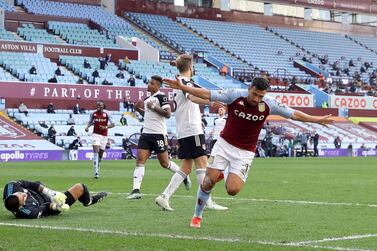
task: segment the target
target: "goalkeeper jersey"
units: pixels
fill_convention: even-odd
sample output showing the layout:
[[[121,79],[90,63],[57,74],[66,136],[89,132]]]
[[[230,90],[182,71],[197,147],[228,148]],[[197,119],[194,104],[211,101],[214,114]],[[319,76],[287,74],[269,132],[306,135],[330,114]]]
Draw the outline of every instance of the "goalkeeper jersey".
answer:
[[[38,189],[41,183],[22,180],[12,181],[5,185],[3,193],[3,201],[10,195],[16,192],[23,192],[27,193],[27,198],[24,206],[20,208],[18,212],[15,212],[15,216],[18,218],[39,218],[45,216],[56,214],[56,212],[49,209],[49,204],[50,206],[51,200],[47,196],[42,193],[38,191]]]

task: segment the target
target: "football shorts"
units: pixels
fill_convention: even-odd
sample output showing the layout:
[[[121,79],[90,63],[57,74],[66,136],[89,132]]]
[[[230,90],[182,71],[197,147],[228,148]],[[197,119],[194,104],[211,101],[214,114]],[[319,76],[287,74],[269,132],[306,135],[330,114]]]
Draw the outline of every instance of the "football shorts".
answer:
[[[208,167],[211,168],[223,171],[228,167],[230,172],[235,174],[241,178],[245,182],[246,182],[250,168],[254,158],[255,154],[254,152],[241,149],[234,146],[230,144],[220,137],[215,144],[213,148],[210,156],[208,160]]]
[[[167,151],[168,145],[167,138],[165,135],[161,134],[142,134],[140,138],[139,139],[138,145],[138,149],[143,149],[153,151],[157,154]]]
[[[202,156],[207,154],[206,149],[205,138],[203,134],[199,134],[201,135],[197,135],[186,137],[187,138],[178,139],[179,146],[178,151],[178,158],[181,159],[195,159]]]
[[[109,137],[105,136],[99,134],[93,133],[92,136],[92,145],[95,146],[100,146],[101,151],[106,149],[107,141],[108,143],[108,138]]]

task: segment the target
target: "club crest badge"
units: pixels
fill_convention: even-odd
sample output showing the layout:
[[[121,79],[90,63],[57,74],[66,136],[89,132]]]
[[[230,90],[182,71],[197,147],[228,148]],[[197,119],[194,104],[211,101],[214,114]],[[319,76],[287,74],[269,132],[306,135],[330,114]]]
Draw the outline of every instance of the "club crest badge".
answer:
[[[258,106],[258,111],[260,112],[264,112],[266,110],[265,103],[259,103]]]

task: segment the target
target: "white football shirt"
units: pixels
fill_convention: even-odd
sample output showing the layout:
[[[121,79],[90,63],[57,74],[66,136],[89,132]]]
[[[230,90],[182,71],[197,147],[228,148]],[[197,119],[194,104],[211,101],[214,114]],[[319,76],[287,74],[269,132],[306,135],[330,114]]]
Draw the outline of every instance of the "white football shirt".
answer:
[[[165,119],[166,118],[160,115],[156,112],[147,107],[147,104],[150,102],[154,103],[155,106],[160,108],[163,109],[170,107],[168,100],[165,94],[159,91],[154,94],[144,99],[144,114],[143,133],[154,134],[162,134],[166,135],[167,133],[167,129]]]
[[[214,127],[212,131],[212,138],[215,140],[217,140],[219,137],[222,130],[224,129],[226,121],[226,117],[224,114],[222,117],[218,116],[218,117],[214,119]]]
[[[203,134],[203,130],[201,124],[201,115],[199,105],[195,103],[188,99],[189,94],[184,92],[181,90],[174,90],[173,95],[174,93],[174,101],[176,109],[175,111],[176,123],[177,137],[178,139],[185,138],[191,136]],[[194,85],[192,81],[185,77],[178,77],[182,84],[190,86]]]

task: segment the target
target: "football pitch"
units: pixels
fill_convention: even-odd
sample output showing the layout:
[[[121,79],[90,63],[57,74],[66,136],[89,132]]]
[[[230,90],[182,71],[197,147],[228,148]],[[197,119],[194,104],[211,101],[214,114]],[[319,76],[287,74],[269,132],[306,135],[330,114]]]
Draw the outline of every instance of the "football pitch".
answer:
[[[173,173],[161,168],[156,160],[148,160],[142,188],[145,197],[139,200],[126,200],[127,193],[131,191],[134,160],[112,161],[102,162],[101,177],[97,180],[93,180],[91,162],[52,162],[0,163],[0,178],[1,192],[8,181],[18,179],[41,181],[51,188],[63,191],[75,183],[80,182],[86,184],[92,192],[103,191],[110,192],[109,196],[99,204],[85,208],[78,202],[72,206],[70,211],[62,215],[34,220],[24,220],[16,219],[0,205],[0,250],[177,250],[377,250],[377,158],[370,158],[289,158],[256,159],[250,172],[248,181],[239,195],[231,197],[226,194],[223,181],[214,188],[213,195],[218,204],[229,207],[229,211],[205,211],[201,229],[192,229],[188,227],[194,208],[197,185],[194,173],[190,176],[193,182],[192,189],[188,193],[182,185],[170,201],[175,212],[162,211],[154,202],[155,197],[164,190]]]

